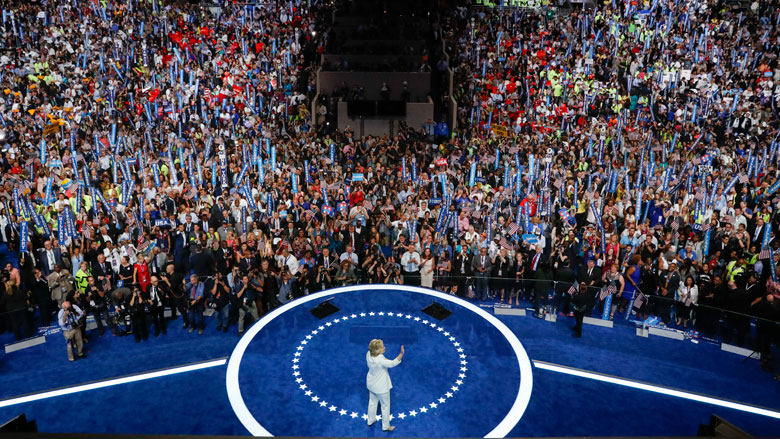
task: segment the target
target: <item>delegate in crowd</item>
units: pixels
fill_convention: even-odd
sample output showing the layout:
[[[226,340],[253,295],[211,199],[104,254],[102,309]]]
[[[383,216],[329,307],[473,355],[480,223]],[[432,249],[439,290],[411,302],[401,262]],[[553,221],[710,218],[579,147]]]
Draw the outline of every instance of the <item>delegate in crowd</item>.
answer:
[[[776,102],[780,96],[780,12],[776,3],[758,2],[743,10],[733,10],[724,2],[700,1],[607,2],[565,13],[545,14],[529,9],[462,8],[437,16],[437,34],[445,40],[458,104],[457,129],[445,139],[432,137],[418,127],[405,127],[394,137],[359,136],[314,125],[309,110],[315,94],[317,60],[327,41],[332,6],[316,1],[269,1],[258,7],[226,3],[218,11],[160,1],[76,1],[39,4],[16,2],[3,6],[0,82],[2,238],[19,263],[7,265],[1,311],[18,338],[31,333],[30,305],[39,308],[34,325],[48,326],[64,313],[94,314],[100,332],[132,330],[137,340],[166,331],[165,305],[183,316],[185,328],[204,332],[203,311],[213,309],[218,330],[226,331],[237,320],[240,334],[247,320],[295,298],[333,286],[367,283],[422,285],[476,300],[492,299],[515,306],[531,299],[540,313],[553,304],[566,314],[575,283],[591,298],[589,306],[607,318],[659,318],[666,324],[718,332],[720,309],[733,311],[722,336],[744,342],[751,314],[768,323],[778,318],[779,147]],[[764,345],[777,336],[776,326],[769,327]],[[77,323],[62,328],[79,332]]]

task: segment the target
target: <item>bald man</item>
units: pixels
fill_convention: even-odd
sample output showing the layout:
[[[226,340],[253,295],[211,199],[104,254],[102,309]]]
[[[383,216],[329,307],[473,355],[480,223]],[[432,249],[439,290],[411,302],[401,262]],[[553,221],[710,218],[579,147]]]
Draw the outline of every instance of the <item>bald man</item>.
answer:
[[[73,338],[75,341],[79,357],[85,357],[83,350],[83,342],[79,325],[79,320],[84,316],[84,312],[77,306],[72,304],[68,301],[63,301],[61,309],[58,314],[58,323],[62,330],[66,342],[69,362],[75,361],[70,342]]]

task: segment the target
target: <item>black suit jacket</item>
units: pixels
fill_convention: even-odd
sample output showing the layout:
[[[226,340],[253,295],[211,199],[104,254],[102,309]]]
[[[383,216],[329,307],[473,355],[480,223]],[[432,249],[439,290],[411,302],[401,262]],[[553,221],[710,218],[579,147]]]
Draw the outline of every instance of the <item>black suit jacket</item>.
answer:
[[[49,264],[49,259],[46,255],[46,249],[39,249],[38,254],[40,265],[39,265],[44,276],[48,276],[55,268]],[[61,253],[59,248],[53,248],[54,256],[54,263],[63,267],[64,267],[62,258]]]
[[[589,286],[599,286],[601,282],[602,271],[601,271],[600,267],[594,266],[592,271],[590,275],[588,273],[588,266],[584,266],[580,268],[578,273],[577,280],[582,283],[584,283]],[[590,283],[593,282],[593,285]]]

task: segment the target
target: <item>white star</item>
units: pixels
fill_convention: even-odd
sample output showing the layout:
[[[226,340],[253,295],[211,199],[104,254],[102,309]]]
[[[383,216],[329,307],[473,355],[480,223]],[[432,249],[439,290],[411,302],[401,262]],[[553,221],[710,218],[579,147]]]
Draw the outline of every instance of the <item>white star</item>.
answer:
[[[459,378],[465,378],[466,376],[466,375],[461,373],[460,375],[459,373]]]
[[[451,387],[452,390],[456,392],[456,390],[457,392],[459,388],[456,386]]]
[[[317,328],[321,331],[325,329],[325,328],[324,326],[320,326]]]
[[[305,345],[309,342],[307,340],[303,340],[302,342],[301,340],[301,345]]]
[[[423,320],[422,323],[427,325],[429,322],[427,320]]]
[[[332,405],[329,407],[329,411],[332,412],[336,411],[337,407],[333,405]]]
[[[303,384],[299,386],[300,388],[300,389],[304,390],[308,387],[307,386],[306,384]]]
[[[379,316],[383,316],[384,314],[384,312],[379,312],[378,314]]]
[[[351,317],[352,319],[353,317],[353,319],[357,317],[357,315],[356,314],[352,314]]]
[[[467,358],[466,357],[466,355],[464,354],[460,354],[459,357],[463,359]]]
[[[294,355],[294,356],[298,357],[302,354],[300,352],[296,352]]]
[[[454,342],[456,339],[454,337],[450,336],[449,339],[449,340]]]
[[[436,328],[436,324],[434,323],[430,323],[430,327],[432,328]]]
[[[313,336],[314,335],[318,334],[319,331],[317,330],[313,330],[315,331],[312,331]]]
[[[381,414],[376,416],[377,420],[381,420],[382,418]]]
[[[446,336],[450,336],[450,333],[448,332],[444,332],[443,335]]]
[[[363,420],[367,420],[368,419],[367,414],[363,414],[362,417]]]
[[[350,417],[354,419],[355,418],[359,415],[355,412],[352,412],[350,415]]]
[[[343,416],[347,414],[347,411],[345,409],[341,409],[339,412],[340,415]]]
[[[458,385],[462,385],[463,381],[459,380],[457,380],[456,383]]]
[[[369,312],[369,316],[374,316],[375,314],[375,312]]]
[[[294,358],[293,361],[293,363],[297,363],[301,360],[298,358]]]
[[[331,322],[327,322],[325,325],[329,327],[330,326],[332,326],[332,323]]]
[[[295,372],[294,370],[293,375],[297,377],[298,376],[300,375],[300,372],[296,371]]]
[[[417,413],[415,410],[413,410],[409,412],[409,415],[413,417],[416,417]]]
[[[457,342],[456,342],[452,344],[456,347],[458,347],[461,345]]]
[[[418,317],[414,317],[415,322],[416,321],[420,321],[421,319]]]
[[[411,319],[412,317],[412,316],[408,314],[405,316],[407,319]]]
[[[340,319],[336,318],[338,319],[333,320],[332,324],[333,323],[337,323],[340,322]]]
[[[392,420],[394,419],[394,415],[390,414],[389,419]],[[378,419],[382,419],[379,417],[378,415]]]
[[[448,392],[444,395],[448,398],[450,398],[454,395],[452,393]]]
[[[463,361],[460,361],[460,364],[465,365],[469,363],[465,360],[461,360]]]
[[[434,403],[430,403],[429,406],[432,408],[437,408],[438,406],[435,402]]]
[[[388,312],[387,315],[390,316],[394,316],[394,313],[392,312]]]
[[[461,367],[460,370],[464,372],[468,370],[466,367]]]
[[[443,328],[442,327],[438,327],[437,330],[437,331],[442,332],[443,330]]]
[[[444,398],[440,398],[438,399],[439,403],[445,403],[446,400]]]
[[[304,380],[302,378],[296,378],[296,383],[300,383]]]
[[[321,401],[319,405],[322,407],[326,407],[327,406],[327,402],[325,401]]]
[[[428,409],[426,407],[422,407],[418,410],[422,413],[427,413]]]
[[[311,396],[312,393],[314,393],[310,390],[307,390],[305,393],[306,396]]]
[[[312,335],[307,335],[305,338],[308,340],[310,340],[312,337]]]
[[[457,350],[459,353],[464,351],[463,350],[462,348],[458,348]]]
[[[297,349],[299,351],[303,350],[305,348],[302,346],[298,346]]]
[[[362,312],[364,313],[360,313],[361,318],[362,317],[365,317],[366,315],[366,313]]]
[[[315,395],[315,396],[310,399],[313,399],[311,400],[315,402],[319,401],[319,397]]]
[[[300,367],[297,365],[298,364],[292,366],[293,369],[297,369]]]
[[[406,416],[406,414],[404,413],[400,413],[396,416],[400,419],[404,419]]]

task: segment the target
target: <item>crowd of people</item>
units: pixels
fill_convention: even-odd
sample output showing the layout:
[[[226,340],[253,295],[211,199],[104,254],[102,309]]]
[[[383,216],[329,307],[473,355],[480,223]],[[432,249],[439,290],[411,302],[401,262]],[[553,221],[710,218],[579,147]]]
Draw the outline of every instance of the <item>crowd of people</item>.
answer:
[[[352,130],[328,132],[313,124],[309,109],[315,94],[317,56],[327,44],[332,5],[316,1],[269,1],[258,7],[227,3],[217,10],[161,1],[15,3],[4,6],[0,62],[2,173],[0,235],[19,263],[7,265],[0,311],[18,339],[55,321],[78,346],[85,334],[84,316],[94,314],[98,332],[131,333],[138,342],[167,331],[166,307],[192,332],[204,333],[204,314],[214,316],[216,330],[242,333],[249,321],[288,301],[330,287],[363,283],[406,284],[434,288],[472,300],[492,300],[518,307],[531,300],[537,312],[597,313],[607,319],[660,319],[666,326],[695,327],[705,333],[746,344],[751,316],[759,317],[757,342],[764,353],[778,338],[779,191],[776,99],[780,93],[778,4],[759,1],[746,10],[732,10],[725,3],[700,1],[608,2],[555,15],[527,9],[460,8],[437,18],[455,76],[458,128],[447,141],[436,143],[429,130],[404,126],[396,137],[358,137]],[[38,310],[34,326],[28,315],[32,305]]]

